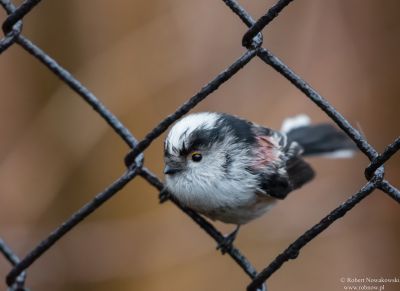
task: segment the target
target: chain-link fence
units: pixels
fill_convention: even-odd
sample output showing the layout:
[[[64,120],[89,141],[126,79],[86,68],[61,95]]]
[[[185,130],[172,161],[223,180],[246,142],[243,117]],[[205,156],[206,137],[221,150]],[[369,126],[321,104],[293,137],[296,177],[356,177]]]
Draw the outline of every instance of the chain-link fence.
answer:
[[[248,290],[256,290],[286,262],[297,257],[302,248],[376,189],[381,190],[395,201],[400,202],[400,191],[384,179],[384,164],[400,149],[400,136],[381,153],[378,153],[356,129],[326,100],[267,49],[262,47],[263,38],[260,32],[293,0],[280,0],[263,15],[257,22],[234,0],[226,0],[222,1],[250,28],[243,37],[242,44],[247,50],[242,56],[205,86],[195,95],[188,100],[173,113],[164,119],[139,142],[126,127],[85,87],[66,70],[53,59],[32,42],[21,34],[22,28],[22,20],[41,0],[26,0],[19,7],[15,7],[10,0],[0,0],[1,5],[8,15],[2,26],[5,35],[0,41],[0,53],[4,52],[11,46],[17,44],[29,53],[55,74],[90,105],[126,143],[132,149],[125,159],[127,171],[102,192],[97,195],[51,233],[36,246],[22,259],[18,258],[10,246],[0,239],[0,250],[13,267],[7,276],[6,281],[10,290],[28,290],[25,286],[26,273],[31,265],[55,244],[68,232],[107,201],[128,183],[137,177],[143,178],[151,185],[161,192],[160,198],[162,202],[169,200],[187,215],[219,244],[223,241],[224,237],[215,227],[192,210],[181,205],[171,197],[162,192],[163,184],[144,164],[143,160],[145,150],[174,122],[188,112],[228,80],[253,59],[257,57],[263,62],[272,67],[300,90],[335,122],[356,144],[362,153],[366,155],[371,162],[365,170],[366,183],[360,190],[331,212],[292,243],[268,265],[262,270],[258,272],[240,250],[234,246],[226,251],[251,279]]]

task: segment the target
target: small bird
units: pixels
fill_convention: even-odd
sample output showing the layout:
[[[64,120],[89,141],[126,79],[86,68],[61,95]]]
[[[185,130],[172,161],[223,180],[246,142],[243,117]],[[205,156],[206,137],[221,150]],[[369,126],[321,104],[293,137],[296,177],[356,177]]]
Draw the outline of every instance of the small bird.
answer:
[[[235,116],[223,113],[203,112],[188,115],[177,122],[170,130],[165,140],[164,147],[166,190],[180,203],[212,219],[236,225],[236,229],[218,246],[224,253],[232,245],[240,226],[264,214],[279,200],[284,198],[292,191],[301,187],[314,177],[314,172],[310,165],[304,161],[303,157],[318,155],[325,155],[333,157],[350,157],[356,149],[355,144],[341,131],[330,124],[311,125],[308,116],[301,115],[285,120],[280,131],[273,130]]]

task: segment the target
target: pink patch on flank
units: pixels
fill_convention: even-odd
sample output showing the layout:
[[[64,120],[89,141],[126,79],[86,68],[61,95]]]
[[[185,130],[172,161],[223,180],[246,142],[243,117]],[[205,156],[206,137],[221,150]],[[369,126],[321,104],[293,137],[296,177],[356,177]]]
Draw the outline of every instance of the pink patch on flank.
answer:
[[[259,146],[256,151],[256,160],[254,166],[254,167],[258,169],[263,168],[268,165],[275,162],[278,158],[279,152],[279,147],[277,143],[272,137],[266,136],[257,136],[256,139]]]

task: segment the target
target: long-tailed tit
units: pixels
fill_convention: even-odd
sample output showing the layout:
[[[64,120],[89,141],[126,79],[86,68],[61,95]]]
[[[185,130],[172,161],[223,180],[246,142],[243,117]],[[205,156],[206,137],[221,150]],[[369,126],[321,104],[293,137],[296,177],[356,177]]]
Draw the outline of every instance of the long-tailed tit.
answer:
[[[329,124],[310,125],[309,119],[305,114],[284,121],[281,131],[276,131],[229,114],[204,112],[189,115],[178,121],[171,129],[165,141],[165,161],[166,189],[182,204],[212,219],[238,225],[236,229],[221,247],[225,248],[230,246],[236,235],[239,226],[259,217],[272,207],[278,199],[283,199],[292,191],[301,187],[314,177],[314,171],[302,158],[314,155],[329,155],[333,157],[350,157],[355,149],[355,145],[345,134]]]

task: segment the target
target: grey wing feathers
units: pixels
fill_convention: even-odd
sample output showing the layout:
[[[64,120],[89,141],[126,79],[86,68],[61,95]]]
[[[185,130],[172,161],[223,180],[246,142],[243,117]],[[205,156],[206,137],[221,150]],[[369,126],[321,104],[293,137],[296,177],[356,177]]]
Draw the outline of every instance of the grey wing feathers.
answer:
[[[309,164],[305,162],[302,158],[298,157],[296,157],[289,160],[286,165],[286,169],[291,187],[293,190],[299,188],[311,180],[312,180],[315,175],[314,171]]]
[[[278,199],[283,199],[292,191],[299,188],[311,180],[312,180],[315,175],[314,171],[309,164],[299,157],[289,159],[286,164],[286,171],[278,171],[274,173],[265,174],[263,175],[259,186],[262,191],[267,194]]]
[[[308,156],[326,154],[332,154],[338,157],[347,157],[353,153],[357,148],[350,138],[337,128],[330,124],[318,124],[316,125],[307,125],[294,128],[286,133],[270,130],[263,131],[258,129],[261,134],[267,135],[275,140],[279,145],[280,157],[272,169],[267,169],[263,175],[260,187],[266,193],[276,198],[281,199],[285,198],[291,191],[299,188],[312,179],[315,174],[311,166],[302,159],[302,156]]]
[[[292,191],[299,188],[312,179],[315,174],[311,166],[302,159],[301,156],[304,150],[302,146],[295,141],[290,141],[285,134],[280,132],[269,130],[269,136],[275,139],[279,143],[281,154],[279,163],[275,164],[275,167],[273,171],[267,171],[262,175],[260,187],[264,192],[278,199],[283,199]]]

